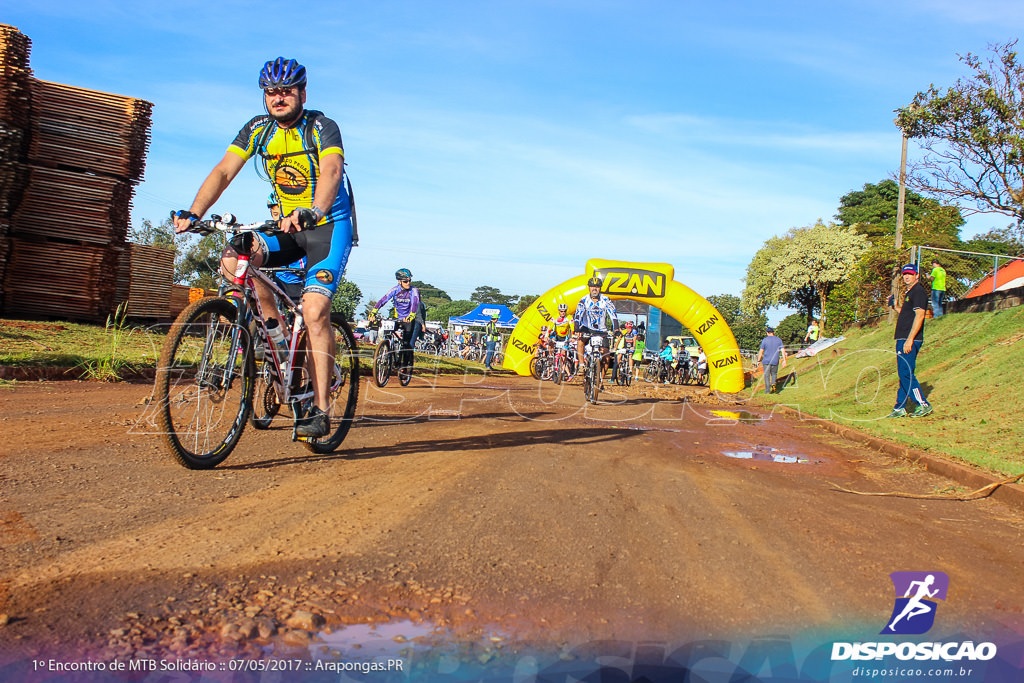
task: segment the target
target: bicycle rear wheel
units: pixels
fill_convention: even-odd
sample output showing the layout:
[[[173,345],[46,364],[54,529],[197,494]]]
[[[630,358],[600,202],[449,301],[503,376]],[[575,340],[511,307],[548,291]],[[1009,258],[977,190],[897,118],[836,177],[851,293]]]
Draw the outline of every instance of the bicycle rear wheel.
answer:
[[[332,313],[330,318],[335,340],[335,355],[333,372],[328,396],[329,406],[327,412],[332,430],[324,437],[305,439],[306,446],[315,453],[321,454],[333,452],[339,447],[347,435],[356,417],[359,388],[359,359],[355,339],[349,324],[341,313]],[[302,352],[302,367],[297,369],[298,377],[293,373],[293,383],[302,386],[311,373],[306,364],[309,352]],[[304,330],[300,337],[297,348],[306,349],[308,331]]]
[[[203,298],[188,306],[174,322],[164,344],[158,364],[154,392],[158,407],[157,419],[167,445],[179,463],[190,469],[211,469],[221,462],[231,453],[243,431],[252,405],[255,375],[252,341],[248,329],[236,325],[237,310],[234,304],[222,298]]]
[[[400,357],[398,371],[398,375],[401,386],[407,386],[411,381],[413,374],[413,351],[411,350],[404,350],[399,353]]]

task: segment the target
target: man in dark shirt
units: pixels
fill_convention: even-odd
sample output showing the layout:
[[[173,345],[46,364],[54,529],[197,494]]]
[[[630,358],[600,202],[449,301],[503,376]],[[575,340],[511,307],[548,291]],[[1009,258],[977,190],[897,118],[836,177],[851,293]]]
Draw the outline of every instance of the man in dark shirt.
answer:
[[[923,343],[923,329],[925,312],[929,304],[929,294],[919,282],[917,266],[913,264],[903,266],[902,276],[908,289],[899,310],[895,332],[899,387],[896,403],[893,410],[888,417],[922,417],[931,413],[933,409],[930,403],[925,400],[919,383],[915,376],[917,355]],[[905,404],[910,397],[919,405],[914,412],[908,413],[905,408]]]
[[[782,341],[775,335],[773,327],[766,327],[766,336],[762,341],[758,352],[757,363],[763,363],[764,369],[765,393],[774,393],[776,388],[777,376],[780,360],[783,368],[786,368],[787,356]]]

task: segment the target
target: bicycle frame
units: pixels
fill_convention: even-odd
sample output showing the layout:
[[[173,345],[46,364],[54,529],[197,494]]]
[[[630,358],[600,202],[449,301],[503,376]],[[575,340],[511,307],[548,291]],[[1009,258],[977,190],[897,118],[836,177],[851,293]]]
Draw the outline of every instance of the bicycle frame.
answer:
[[[301,303],[294,302],[274,280],[257,268],[250,267],[251,237],[255,225],[235,226],[235,230],[224,230],[247,236],[245,253],[239,253],[231,286],[221,286],[219,295],[233,300],[238,310],[238,316],[232,338],[232,351],[229,362],[234,363],[242,351],[241,336],[243,328],[247,331],[250,315],[259,327],[268,347],[272,345],[266,323],[267,317],[256,289],[256,281],[260,282],[285,304],[286,311],[294,311],[294,317],[290,330],[287,360],[281,361],[275,348],[270,355],[271,379],[281,403],[288,405],[313,398],[313,390],[293,392],[285,370],[293,370],[298,352],[298,340],[304,326]],[[332,388],[338,377],[332,379]]]

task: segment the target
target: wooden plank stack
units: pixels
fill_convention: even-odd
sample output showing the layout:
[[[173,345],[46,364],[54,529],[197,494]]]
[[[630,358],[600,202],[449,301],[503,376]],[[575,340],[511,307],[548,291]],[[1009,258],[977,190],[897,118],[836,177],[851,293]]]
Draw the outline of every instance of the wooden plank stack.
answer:
[[[28,127],[30,118],[30,96],[31,74],[29,67],[30,40],[15,27],[0,24],[0,307],[2,307],[4,291],[4,275],[10,252],[10,215],[19,203],[27,181],[25,159],[27,148],[25,131]]]
[[[130,317],[155,318],[165,318],[170,315],[171,305],[171,294],[175,253],[172,249],[129,243],[130,277],[130,286],[126,314]]]
[[[173,266],[144,272],[122,263],[130,253],[127,242],[132,196],[143,175],[151,125],[152,104],[142,100],[33,79],[28,68],[29,40],[13,27],[0,25],[0,153],[0,254],[7,265],[1,274],[0,313],[102,321],[127,294],[130,298],[134,283],[119,281],[119,275],[158,278],[151,286],[164,292],[151,303],[141,300],[128,305],[159,318],[168,315]],[[153,296],[148,283],[134,288],[143,299]],[[46,297],[35,281],[45,282]],[[6,144],[19,153],[8,156]],[[168,260],[162,255],[155,261],[161,264]]]

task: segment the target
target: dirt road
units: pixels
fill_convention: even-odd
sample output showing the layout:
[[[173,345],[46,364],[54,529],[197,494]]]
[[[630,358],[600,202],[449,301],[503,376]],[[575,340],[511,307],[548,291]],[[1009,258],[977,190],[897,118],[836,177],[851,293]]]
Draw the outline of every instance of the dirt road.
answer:
[[[99,657],[201,653],[258,653],[270,643],[300,647],[347,624],[404,623],[446,627],[455,640],[496,633],[488,642],[542,642],[557,648],[596,639],[737,638],[818,630],[858,639],[875,638],[893,608],[892,571],[944,571],[951,580],[939,623],[945,633],[1024,632],[1024,525],[1019,512],[987,499],[970,503],[858,496],[835,491],[830,481],[855,490],[931,493],[951,483],[900,461],[843,441],[816,426],[714,404],[691,388],[690,400],[646,384],[586,408],[577,385],[565,390],[516,377],[446,377],[382,390],[367,386],[361,399],[360,420],[339,452],[321,457],[290,441],[290,429],[246,430],[236,451],[215,471],[187,471],[175,463],[145,423],[149,385],[74,382],[24,383],[0,390],[0,619],[0,663],[42,653],[90,652]]]

